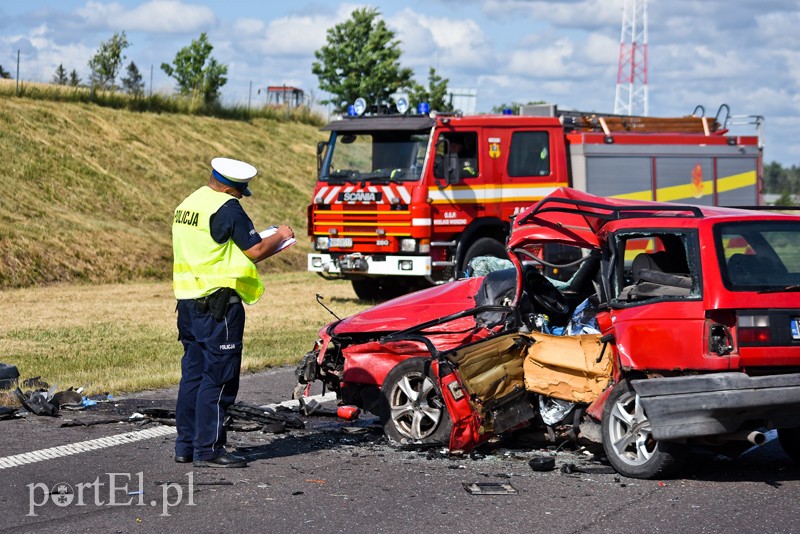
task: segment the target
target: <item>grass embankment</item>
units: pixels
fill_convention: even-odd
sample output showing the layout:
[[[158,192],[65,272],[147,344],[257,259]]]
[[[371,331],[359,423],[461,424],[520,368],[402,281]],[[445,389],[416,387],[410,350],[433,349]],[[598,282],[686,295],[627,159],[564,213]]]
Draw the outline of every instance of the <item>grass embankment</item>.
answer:
[[[260,118],[244,121],[168,113],[156,114],[117,110],[84,103],[57,102],[0,96],[0,146],[3,193],[0,197],[0,362],[16,365],[24,378],[35,376],[64,387],[88,385],[90,392],[122,392],[174,385],[178,382],[181,348],[176,339],[174,300],[171,293],[171,221],[173,209],[185,196],[208,180],[211,158],[223,155],[252,162],[261,173],[252,183],[253,196],[242,202],[259,230],[275,222],[292,224],[300,240],[297,245],[259,265],[269,290],[263,301],[248,309],[244,369],[248,371],[296,361],[311,347],[318,329],[332,318],[314,302],[314,292],[322,293],[346,316],[360,308],[348,283],[330,283],[304,272],[309,243],[305,237],[306,209],[314,183],[316,142],[322,138],[316,126]]]
[[[258,118],[307,124],[320,127],[323,119],[305,106],[291,109],[281,106],[235,105],[227,106],[216,103],[206,103],[199,95],[185,96],[155,93],[134,96],[118,91],[107,91],[79,86],[58,85],[54,84],[0,79],[0,97],[17,97],[31,99],[72,103],[90,103],[98,106],[144,112],[189,114],[239,120],[247,120]]]
[[[242,202],[258,229],[277,223],[290,223],[300,238],[298,246],[265,263],[266,271],[302,270],[309,247],[305,234],[305,208],[310,198],[315,176],[315,143],[322,137],[315,126],[261,119],[238,121],[188,115],[140,113],[81,104],[0,97],[0,151],[3,155],[2,175],[3,193],[0,197],[0,288],[37,286],[65,282],[109,283],[141,278],[165,280],[171,275],[170,215],[181,199],[208,180],[211,158],[222,155],[252,162],[261,172],[252,185],[253,195]]]

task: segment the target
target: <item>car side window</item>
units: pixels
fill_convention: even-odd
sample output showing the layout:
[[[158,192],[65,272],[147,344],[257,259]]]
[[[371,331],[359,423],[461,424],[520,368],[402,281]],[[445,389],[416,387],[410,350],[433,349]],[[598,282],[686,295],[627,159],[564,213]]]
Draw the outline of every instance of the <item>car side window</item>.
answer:
[[[656,299],[692,299],[701,297],[698,249],[695,234],[684,232],[640,232],[615,235],[617,256],[613,295],[616,303],[649,302]]]
[[[549,136],[547,132],[526,131],[512,133],[507,172],[510,177],[546,176],[550,174]]]

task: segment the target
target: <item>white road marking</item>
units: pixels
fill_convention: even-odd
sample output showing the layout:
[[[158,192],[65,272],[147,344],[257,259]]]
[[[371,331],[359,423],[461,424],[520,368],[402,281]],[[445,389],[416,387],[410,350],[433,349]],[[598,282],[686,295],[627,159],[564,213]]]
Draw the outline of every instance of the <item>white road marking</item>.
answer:
[[[169,426],[159,426],[153,428],[109,436],[86,441],[69,444],[0,458],[0,469],[5,469],[52,459],[139,441],[169,435],[177,433],[175,427]],[[307,401],[313,400],[321,404],[322,403],[336,400],[336,392],[329,392],[324,395],[320,394],[303,398]],[[299,407],[299,400],[289,400],[279,403],[265,405],[261,407],[274,409],[282,407],[291,409]]]
[[[123,444],[135,442],[156,437],[165,436],[176,433],[176,428],[169,426],[159,426],[153,428],[121,434],[45,449],[0,458],[0,469],[4,469],[70,455],[101,449]]]

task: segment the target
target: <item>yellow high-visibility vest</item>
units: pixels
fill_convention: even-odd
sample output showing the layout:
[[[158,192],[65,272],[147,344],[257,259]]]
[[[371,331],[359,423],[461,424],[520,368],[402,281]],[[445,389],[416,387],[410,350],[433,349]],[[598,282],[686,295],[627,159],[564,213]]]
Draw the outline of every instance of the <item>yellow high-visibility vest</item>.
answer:
[[[216,191],[207,186],[203,186],[187,197],[175,210],[172,227],[174,259],[173,276],[173,289],[177,299],[194,299],[206,296],[223,287],[233,288],[245,303],[250,304],[257,302],[265,290],[253,261],[245,255],[232,239],[220,244],[213,239],[210,232],[210,218],[226,202],[232,198],[229,194]]]

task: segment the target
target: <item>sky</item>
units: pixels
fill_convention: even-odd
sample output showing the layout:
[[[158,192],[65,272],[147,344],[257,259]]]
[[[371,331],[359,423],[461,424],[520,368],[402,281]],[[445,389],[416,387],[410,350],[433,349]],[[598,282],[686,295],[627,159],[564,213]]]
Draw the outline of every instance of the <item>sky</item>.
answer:
[[[354,2],[327,0],[222,0],[0,0],[0,64],[16,78],[19,53],[19,80],[50,81],[59,65],[87,80],[89,76],[88,59],[116,32],[125,31],[130,45],[125,51],[124,65],[135,61],[149,91],[170,93],[175,83],[159,67],[173,61],[177,52],[205,31],[214,48],[211,56],[228,66],[228,81],[222,90],[223,103],[264,105],[266,85],[288,85],[302,88],[316,106],[330,95],[319,90],[317,78],[311,73],[314,52],[326,44],[326,30],[348,19],[355,8],[375,7],[401,44],[400,66],[412,68],[416,80],[426,86],[429,67],[448,80],[448,87],[475,91],[475,111],[486,112],[503,103],[545,101],[566,109],[609,113],[614,112],[624,0],[425,0]],[[647,5],[647,91],[650,116],[685,116],[700,106],[713,117],[725,103],[733,116],[763,116],[764,162],[776,161],[785,166],[800,165],[800,30],[800,0],[650,0]],[[755,134],[754,125],[732,125],[732,133]]]

